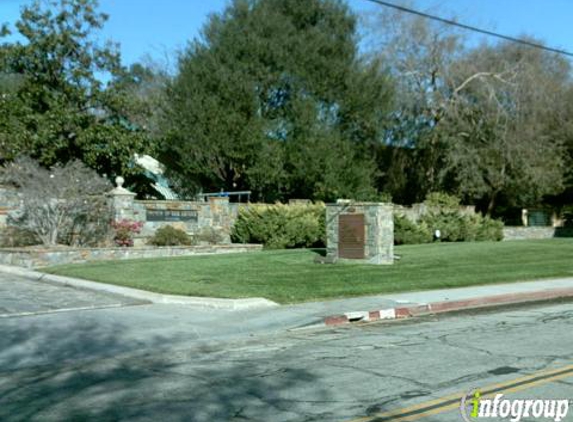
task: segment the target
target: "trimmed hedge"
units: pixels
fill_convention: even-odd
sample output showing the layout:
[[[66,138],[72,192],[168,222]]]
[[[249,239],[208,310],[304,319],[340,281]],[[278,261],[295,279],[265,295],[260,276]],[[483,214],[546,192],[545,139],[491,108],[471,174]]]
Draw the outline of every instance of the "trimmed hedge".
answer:
[[[454,210],[440,210],[442,211],[429,213],[422,217],[420,224],[425,224],[433,234],[435,230],[440,230],[440,240],[446,242],[469,241],[499,241],[503,239],[503,222],[486,217],[484,217],[479,214],[467,215]]]
[[[324,247],[326,242],[325,213],[325,207],[323,203],[286,205],[282,204],[251,204],[240,209],[237,219],[232,232],[232,241],[236,243],[258,243],[269,249],[278,249],[304,247]],[[404,216],[394,214],[394,240],[396,245],[428,243],[433,241],[433,236],[436,229],[440,229],[441,235],[440,240],[445,242],[464,241],[498,241],[503,239],[503,223],[478,214],[470,215],[451,209],[444,209],[424,215],[418,223],[414,223]]]
[[[454,210],[459,208],[460,204],[460,198],[454,195],[449,194],[442,192],[431,192],[425,197],[424,203],[428,206],[433,208]]]
[[[470,215],[461,213],[455,210],[443,209],[443,210],[426,214],[422,217],[418,223],[414,223],[404,216],[398,215],[394,215],[394,237],[396,245],[428,243],[432,241],[435,230],[440,230],[440,240],[446,242],[473,241],[499,241],[503,239],[503,222],[484,217],[479,214]]]
[[[425,223],[417,224],[411,221],[407,218],[403,216],[394,214],[394,244],[398,245],[407,244],[419,244],[432,242],[433,236],[432,232]]]
[[[263,204],[251,204],[240,209],[231,235],[234,243],[260,243],[269,249],[278,249],[304,247],[324,247],[326,234],[325,223],[325,207],[324,203],[286,205],[278,203],[273,205]]]
[[[398,215],[394,215],[395,235],[395,244],[405,244],[426,243],[432,241],[436,230],[440,231],[440,241],[450,242],[467,241],[499,241],[503,239],[503,223],[480,214],[470,214],[460,211],[460,200],[456,196],[441,192],[435,192],[428,194],[424,203],[431,211],[423,215],[416,224],[405,217]]]
[[[205,242],[209,244],[221,244],[225,243],[226,238],[224,233],[219,229],[208,227],[203,229],[196,235],[192,238],[197,242]]]
[[[192,239],[188,236],[186,232],[180,229],[174,227],[170,225],[166,225],[156,230],[154,234],[148,241],[149,244],[157,246],[175,246],[192,245]]]

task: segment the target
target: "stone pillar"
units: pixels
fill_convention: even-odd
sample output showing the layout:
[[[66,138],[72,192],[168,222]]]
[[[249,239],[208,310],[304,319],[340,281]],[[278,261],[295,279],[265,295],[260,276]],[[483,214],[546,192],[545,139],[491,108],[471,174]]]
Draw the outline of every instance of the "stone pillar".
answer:
[[[121,220],[123,219],[136,220],[134,212],[134,201],[136,194],[124,188],[123,189],[124,178],[118,175],[115,180],[117,186],[106,195],[110,197],[114,220]]]
[[[211,228],[221,233],[223,237],[222,243],[227,244],[231,243],[230,237],[231,229],[231,214],[229,201],[229,197],[209,197],[209,210],[211,218]]]
[[[522,209],[521,217],[522,225],[525,227],[529,226],[528,225],[528,210],[526,209]]]
[[[351,260],[374,264],[393,264],[393,253],[394,239],[393,204],[340,201],[336,204],[328,204],[326,208],[327,243],[327,255],[330,260]]]
[[[0,228],[3,228],[7,226],[8,219],[8,215],[12,212],[16,211],[20,208],[21,204],[21,200],[17,190],[15,188],[8,186],[0,185]]]

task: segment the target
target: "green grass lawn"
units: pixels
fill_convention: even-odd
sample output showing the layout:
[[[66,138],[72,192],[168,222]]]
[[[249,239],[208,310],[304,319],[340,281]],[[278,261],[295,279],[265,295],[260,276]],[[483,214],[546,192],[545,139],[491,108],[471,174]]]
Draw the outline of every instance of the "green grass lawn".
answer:
[[[394,252],[402,257],[391,266],[381,266],[357,264],[315,264],[313,260],[317,252],[310,250],[285,250],[238,254],[101,262],[53,267],[43,270],[52,273],[164,293],[229,298],[264,297],[282,303],[289,303],[387,293],[529,280],[573,275],[573,239],[552,239],[554,240],[500,242],[452,243],[400,246]]]

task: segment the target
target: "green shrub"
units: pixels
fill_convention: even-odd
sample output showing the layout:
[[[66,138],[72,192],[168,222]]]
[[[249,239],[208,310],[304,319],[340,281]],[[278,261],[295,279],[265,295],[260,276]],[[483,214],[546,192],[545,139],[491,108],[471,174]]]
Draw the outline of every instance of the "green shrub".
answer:
[[[440,240],[448,242],[467,241],[498,241],[503,239],[503,223],[488,217],[484,217],[478,214],[471,215],[465,214],[452,210],[443,210],[441,211],[427,214],[422,217],[421,222],[427,226],[433,234],[435,230],[440,230]]]
[[[465,225],[464,217],[455,211],[447,211],[444,210],[436,212],[432,212],[424,215],[421,219],[422,222],[428,226],[432,233],[439,229],[440,233],[440,241],[452,242],[464,240],[467,235],[471,240],[471,235]]]
[[[431,231],[426,224],[416,224],[405,217],[400,215],[394,215],[394,242],[396,245],[407,244],[418,244],[431,242],[433,237]]]
[[[562,215],[565,227],[573,227],[573,206],[566,206],[562,211]]]
[[[194,236],[194,240],[200,242],[206,242],[210,244],[220,244],[225,242],[226,238],[225,234],[219,229],[209,227],[201,230],[201,232]]]
[[[186,232],[182,230],[169,225],[166,225],[156,230],[154,234],[148,241],[149,244],[157,246],[172,246],[189,245],[192,243],[192,239],[188,236]]]
[[[481,241],[499,241],[503,240],[503,229],[504,225],[502,221],[493,219],[488,217],[484,217],[482,221],[477,234],[476,240]]]
[[[430,192],[426,197],[424,203],[430,207],[433,207],[441,209],[458,209],[460,204],[460,199],[454,195],[449,194],[442,192]]]
[[[315,204],[296,204],[290,205],[276,204],[272,205],[264,204],[253,204],[240,209],[238,217],[233,229],[232,238],[234,242],[243,243],[262,243],[266,248],[275,249],[324,246],[326,234],[325,223],[325,206],[321,203]]]

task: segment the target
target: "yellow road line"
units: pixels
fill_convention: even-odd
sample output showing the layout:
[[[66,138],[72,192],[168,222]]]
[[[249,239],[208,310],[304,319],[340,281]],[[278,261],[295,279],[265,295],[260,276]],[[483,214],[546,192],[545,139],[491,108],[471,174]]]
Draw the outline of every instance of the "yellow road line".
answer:
[[[460,408],[460,403],[456,403],[415,415],[408,416],[392,420],[392,422],[410,422],[429,416]],[[547,378],[518,386],[509,389],[503,390],[505,394],[524,390],[564,378],[573,376],[573,373],[569,373],[565,374],[561,374],[550,378]],[[483,395],[482,398],[493,397],[501,392],[499,392]]]
[[[386,412],[347,421],[348,422],[373,422],[378,419],[391,418],[392,422],[411,421],[460,407],[462,396],[466,395],[469,391],[465,391],[456,393],[407,407],[388,412]],[[573,376],[573,365],[568,365],[557,369],[538,371],[528,375],[510,380],[505,382],[492,384],[479,389],[484,392],[495,390],[504,389],[504,393],[520,391],[560,379]],[[460,402],[446,405],[438,408],[429,410],[418,414],[400,417],[400,415],[418,410],[452,400],[459,398]],[[481,397],[485,398],[501,392],[497,391],[494,393],[487,393]],[[517,383],[524,383],[517,386],[505,389],[504,388]],[[542,379],[529,382],[526,381],[541,377],[548,377]],[[561,373],[565,371],[570,371],[572,372]],[[558,374],[553,376],[550,374]]]

